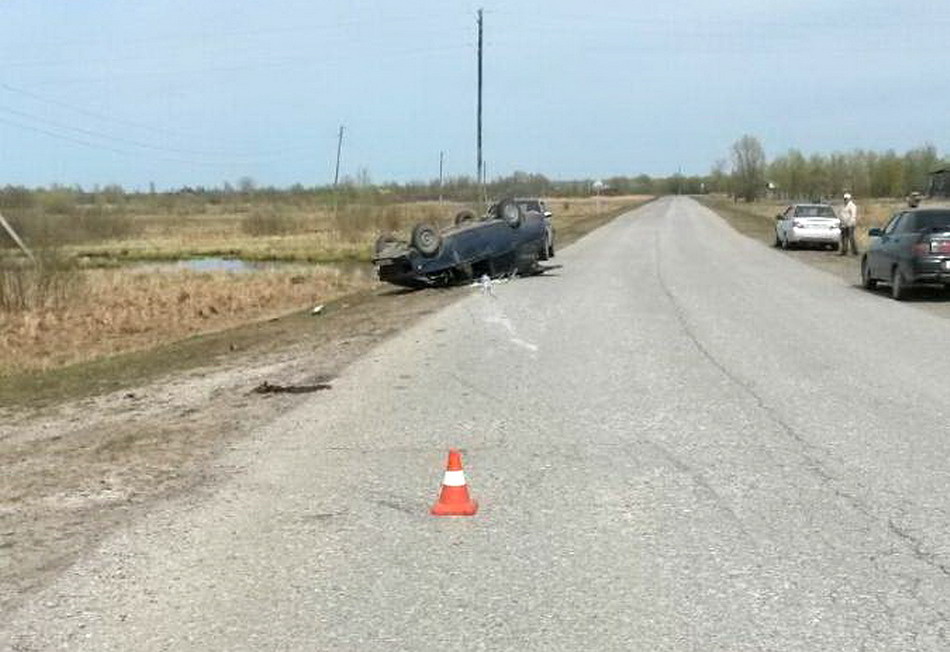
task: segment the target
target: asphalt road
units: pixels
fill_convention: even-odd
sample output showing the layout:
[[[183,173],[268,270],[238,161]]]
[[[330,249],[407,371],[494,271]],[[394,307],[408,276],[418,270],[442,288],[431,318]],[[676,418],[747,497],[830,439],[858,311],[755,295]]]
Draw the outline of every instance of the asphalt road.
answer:
[[[950,650],[950,431],[947,410],[950,358],[944,353],[948,322],[924,311],[864,291],[737,234],[707,210],[684,198],[660,200],[616,220],[558,255],[558,272],[494,286],[494,297],[478,292],[407,330],[352,366],[329,390],[303,399],[299,407],[224,456],[220,469],[229,478],[210,491],[167,504],[111,538],[20,611],[3,616],[0,648],[107,650]],[[427,513],[437,495],[448,446],[463,447],[466,475],[481,511],[473,518],[437,519]]]

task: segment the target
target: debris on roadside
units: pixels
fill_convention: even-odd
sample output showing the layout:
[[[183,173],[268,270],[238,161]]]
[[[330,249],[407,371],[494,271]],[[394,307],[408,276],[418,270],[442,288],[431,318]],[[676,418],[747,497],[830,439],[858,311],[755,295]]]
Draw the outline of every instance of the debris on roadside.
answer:
[[[325,383],[318,383],[310,385],[284,385],[274,384],[265,380],[253,389],[252,392],[260,394],[283,393],[309,393],[317,391],[331,389],[332,385]]]
[[[322,313],[325,307],[325,305],[324,304],[320,304],[316,306],[311,310],[311,315],[318,315]]]
[[[485,274],[471,284],[471,287],[479,288],[482,294],[494,297],[493,285],[494,281],[486,274]]]

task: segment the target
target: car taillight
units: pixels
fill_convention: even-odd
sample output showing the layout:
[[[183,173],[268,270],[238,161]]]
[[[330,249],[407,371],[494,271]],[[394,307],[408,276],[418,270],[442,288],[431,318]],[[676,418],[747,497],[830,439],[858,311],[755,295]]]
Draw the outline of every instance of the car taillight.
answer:
[[[930,242],[930,253],[937,253],[946,254],[950,253],[950,240],[934,240]]]
[[[913,245],[912,251],[914,255],[928,255],[931,251],[930,244],[932,243],[926,242],[918,242]]]

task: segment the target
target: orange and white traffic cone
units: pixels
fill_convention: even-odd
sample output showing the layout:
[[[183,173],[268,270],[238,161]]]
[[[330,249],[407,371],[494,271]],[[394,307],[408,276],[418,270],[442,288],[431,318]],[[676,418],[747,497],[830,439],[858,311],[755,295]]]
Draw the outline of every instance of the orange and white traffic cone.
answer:
[[[438,502],[431,508],[431,514],[438,516],[467,516],[474,515],[478,508],[477,502],[470,499],[462,466],[460,452],[455,449],[450,449],[446,469]]]

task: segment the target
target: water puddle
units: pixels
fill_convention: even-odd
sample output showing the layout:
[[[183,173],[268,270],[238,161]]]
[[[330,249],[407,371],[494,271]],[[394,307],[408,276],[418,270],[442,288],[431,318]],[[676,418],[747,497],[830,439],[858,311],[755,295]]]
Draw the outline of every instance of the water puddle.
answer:
[[[359,262],[317,263],[274,261],[252,261],[236,258],[206,257],[168,261],[156,261],[140,262],[129,264],[126,268],[134,272],[147,273],[177,272],[216,273],[221,272],[239,274],[250,274],[264,272],[277,272],[300,273],[311,272],[315,269],[335,269],[349,276],[374,276],[375,272],[372,264]]]

